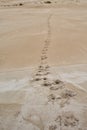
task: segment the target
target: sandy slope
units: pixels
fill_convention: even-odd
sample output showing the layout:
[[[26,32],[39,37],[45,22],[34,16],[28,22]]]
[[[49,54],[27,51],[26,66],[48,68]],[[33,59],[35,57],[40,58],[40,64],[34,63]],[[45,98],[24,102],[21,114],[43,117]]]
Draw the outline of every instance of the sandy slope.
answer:
[[[58,65],[69,64],[87,64],[87,59],[86,61],[87,53],[87,43],[86,45],[87,40],[86,36],[87,30],[87,10],[85,9],[68,8],[64,8],[52,9],[54,8],[48,9],[39,9],[15,8],[5,9],[7,8],[0,10],[0,19],[1,17],[0,30],[0,68],[8,68],[25,67],[30,65],[34,65],[38,64],[41,52],[45,39],[46,39],[47,31],[46,26],[47,28],[47,21],[49,14],[52,14],[51,23],[51,30],[52,32],[51,43],[48,55],[48,59],[50,63]],[[33,49],[33,53],[32,55],[32,51]]]
[[[51,4],[45,4],[44,1],[27,1],[15,0],[5,0],[0,2],[0,130],[63,130],[87,130],[87,67],[87,36],[86,38],[87,30],[87,8],[86,0],[75,1],[65,0],[67,1],[59,0],[51,1]],[[20,6],[20,1],[24,5]]]

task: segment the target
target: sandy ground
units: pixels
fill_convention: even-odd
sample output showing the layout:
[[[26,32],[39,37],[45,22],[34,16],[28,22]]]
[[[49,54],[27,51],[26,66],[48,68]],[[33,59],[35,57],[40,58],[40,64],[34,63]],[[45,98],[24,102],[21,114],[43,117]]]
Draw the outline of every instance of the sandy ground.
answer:
[[[47,4],[46,1],[41,0],[37,1],[33,1],[25,0],[26,1],[18,0],[1,0],[0,3],[0,130],[63,130],[87,130],[87,35],[87,0],[59,0],[51,1],[51,3]]]

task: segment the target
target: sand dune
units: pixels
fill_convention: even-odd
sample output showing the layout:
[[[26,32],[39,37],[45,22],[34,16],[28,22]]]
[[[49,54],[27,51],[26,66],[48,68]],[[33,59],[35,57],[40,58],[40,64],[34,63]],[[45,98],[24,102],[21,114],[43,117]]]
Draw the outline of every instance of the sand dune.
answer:
[[[0,3],[0,130],[64,130],[87,130],[87,35],[87,1],[85,0],[47,0],[16,0],[1,0]]]
[[[1,16],[0,31],[0,44],[1,42],[0,46],[0,67],[1,69],[6,68],[26,67],[31,65],[37,65],[40,60],[41,51],[43,47],[44,41],[46,40],[47,32],[47,20],[49,16],[49,14],[52,14],[51,23],[51,43],[52,43],[49,48],[48,53],[48,59],[50,63],[55,65],[78,64],[87,64],[86,60],[87,54],[86,52],[87,48],[86,44],[87,40],[86,39],[87,25],[86,23],[87,19],[86,15],[87,13],[86,9],[76,8],[72,9],[68,8],[60,8],[56,9],[52,8],[41,9],[37,8],[37,9],[17,8],[10,9],[4,8],[6,9],[1,9],[0,18]],[[32,55],[32,50],[35,50],[33,54]]]

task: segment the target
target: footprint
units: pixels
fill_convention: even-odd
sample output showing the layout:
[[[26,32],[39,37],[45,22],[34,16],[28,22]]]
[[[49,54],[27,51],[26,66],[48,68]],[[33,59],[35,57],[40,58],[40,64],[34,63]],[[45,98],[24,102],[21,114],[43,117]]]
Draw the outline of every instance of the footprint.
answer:
[[[72,111],[66,111],[68,112],[63,112],[59,115],[57,117],[55,120],[59,125],[61,128],[62,129],[64,127],[68,127],[66,128],[71,127],[73,128],[77,126],[78,128],[79,124],[79,120]]]
[[[64,88],[64,83],[61,81],[57,79],[58,80],[54,80],[52,84],[52,87],[50,87],[50,90],[56,90]]]
[[[49,130],[56,130],[57,129],[57,125],[51,125],[50,127],[49,125]]]

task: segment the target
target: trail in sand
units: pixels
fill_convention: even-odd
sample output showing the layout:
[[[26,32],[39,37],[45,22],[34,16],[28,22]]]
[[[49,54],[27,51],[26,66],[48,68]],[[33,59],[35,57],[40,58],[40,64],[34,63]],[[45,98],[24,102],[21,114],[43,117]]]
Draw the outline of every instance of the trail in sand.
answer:
[[[16,126],[12,129],[17,130],[22,129],[22,127],[20,127],[26,123],[32,124],[35,128],[39,128],[41,130],[54,130],[58,129],[62,130],[64,129],[68,129],[68,127],[72,128],[72,130],[77,130],[81,129],[80,125],[79,124],[80,120],[79,119],[72,110],[72,109],[68,111],[64,108],[69,105],[67,104],[72,104],[71,101],[75,97],[77,96],[77,93],[71,89],[66,87],[68,86],[64,84],[64,82],[58,79],[54,79],[52,74],[51,74],[49,69],[51,69],[50,67],[47,59],[48,59],[47,53],[50,45],[51,43],[51,21],[52,15],[51,13],[48,17],[47,22],[47,38],[45,41],[43,49],[42,48],[41,59],[40,64],[37,69],[35,74],[34,75],[33,80],[32,80],[30,85],[34,88],[38,89],[38,90],[42,88],[42,90],[41,91],[50,91],[50,93],[48,92],[48,94],[43,96],[45,96],[46,97],[43,97],[48,99],[48,100],[46,104],[41,105],[42,112],[43,110],[43,106],[46,107],[48,106],[48,108],[50,107],[49,103],[52,103],[52,111],[50,112],[55,112],[55,110],[53,110],[54,107],[58,107],[59,106],[55,106],[55,102],[56,104],[57,102],[60,107],[58,111],[56,116],[54,117],[53,118],[53,122],[49,123],[51,124],[48,123],[44,125],[44,121],[43,117],[38,110],[40,110],[39,105],[38,107],[39,103],[37,106],[30,106],[29,98],[30,98],[29,92],[26,94],[28,95],[27,102],[23,105],[20,113],[18,116]],[[39,102],[38,98],[36,98],[37,103]],[[50,117],[49,119],[48,118],[49,122],[51,121]],[[36,97],[39,95],[37,92]],[[50,80],[50,76],[52,77]],[[51,113],[50,113],[51,117],[52,116]],[[39,86],[40,88],[37,87]]]
[[[85,8],[80,8],[78,7],[80,3],[72,4],[71,3],[71,8],[64,8],[66,7],[64,6],[61,8],[55,8],[52,6],[53,2],[49,5],[45,4],[43,0],[42,6],[47,8],[41,8],[41,3],[36,2],[35,8],[29,8],[30,6],[25,3],[21,7],[18,2],[16,5],[12,3],[4,6],[5,2],[2,7],[0,14],[2,22],[0,23],[2,32],[0,30],[0,44],[0,56],[1,60],[0,69],[8,69],[8,72],[1,70],[0,77],[1,82],[0,86],[2,91],[0,91],[0,129],[9,130],[87,130],[87,94],[84,92],[86,88],[86,82],[84,91],[79,88],[80,83],[82,84],[87,81],[87,71],[86,66],[87,60],[87,52],[86,54],[87,46],[87,41],[86,37],[87,27],[86,20],[87,22],[87,12]],[[32,67],[35,64],[38,68],[27,68],[24,66],[29,66],[31,63]],[[63,1],[60,3],[66,3],[66,6],[68,7],[68,3]],[[24,67],[26,68],[22,70],[17,68]],[[38,59],[39,59],[41,60],[38,66]],[[11,71],[7,68],[12,68],[12,71]],[[76,2],[74,1],[70,1],[70,3]],[[31,2],[35,4],[34,0]],[[32,77],[30,76],[33,72]],[[70,66],[69,64],[74,64]],[[18,69],[13,69],[13,67]],[[54,64],[54,68],[52,65]],[[84,86],[82,85],[80,88]]]

